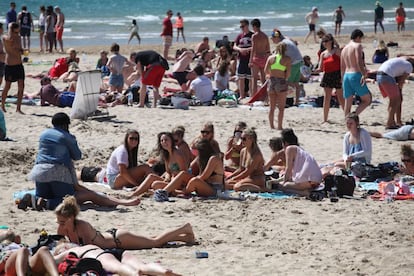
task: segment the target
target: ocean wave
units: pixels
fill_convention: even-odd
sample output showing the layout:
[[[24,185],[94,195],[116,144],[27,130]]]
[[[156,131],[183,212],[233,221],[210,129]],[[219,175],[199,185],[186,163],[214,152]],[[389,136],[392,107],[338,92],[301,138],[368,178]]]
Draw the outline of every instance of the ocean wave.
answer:
[[[225,13],[228,11],[224,10],[202,10],[202,13],[207,14],[220,14]]]

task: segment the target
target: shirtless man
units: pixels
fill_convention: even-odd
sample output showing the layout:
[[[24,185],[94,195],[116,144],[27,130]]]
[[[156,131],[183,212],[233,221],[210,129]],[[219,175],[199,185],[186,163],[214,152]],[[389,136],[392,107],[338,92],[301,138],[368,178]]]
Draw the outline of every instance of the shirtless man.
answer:
[[[30,52],[30,39],[31,31],[34,31],[34,26],[32,18],[31,13],[27,11],[27,8],[24,4],[22,7],[22,11],[18,14],[17,19],[18,24],[19,22],[20,28],[20,33],[23,43],[23,47],[24,49],[28,49]]]
[[[359,115],[364,109],[370,105],[372,97],[370,92],[366,84],[366,79],[367,73],[363,56],[363,52],[361,42],[364,35],[362,31],[356,28],[351,35],[351,40],[343,49],[341,53],[341,72],[343,83],[343,90],[345,101],[345,116],[349,114],[351,110],[354,95],[360,96],[361,102],[355,112]]]
[[[55,10],[57,17],[55,28],[56,34],[56,39],[59,43],[60,48],[60,52],[63,53],[63,39],[62,41],[64,26],[65,21],[65,17],[64,15],[61,11],[59,6],[55,6]]]
[[[319,43],[318,42],[316,38],[316,31],[315,33],[316,22],[317,22],[319,18],[318,11],[317,7],[313,7],[311,12],[308,13],[305,17],[305,19],[309,26],[309,31],[304,40],[304,43],[306,43],[309,36],[313,33],[315,43]]]
[[[22,64],[21,54],[23,53],[21,42],[19,26],[16,22],[9,24],[8,29],[8,34],[2,38],[4,47],[6,53],[5,62],[5,85],[2,94],[2,100],[1,107],[3,112],[6,112],[5,105],[5,101],[12,82],[18,82],[18,95],[16,111],[22,114],[25,114],[21,111],[22,97],[23,99],[24,83],[25,75],[24,68]]]
[[[205,50],[210,50],[209,42],[209,38],[208,37],[204,37],[202,41],[203,42],[200,42],[197,46],[195,51],[196,55],[197,56],[201,56],[202,52]]]
[[[406,15],[404,7],[402,2],[400,2],[395,14],[396,16],[397,28],[398,32],[401,32],[405,30],[405,21]]]
[[[195,55],[193,51],[191,50],[186,50],[177,58],[177,62],[174,64],[173,69],[173,75],[174,77],[178,82],[181,87],[181,91],[187,91],[189,87],[187,83],[189,79],[188,76],[189,70],[189,66],[193,60]],[[196,77],[194,76],[191,78],[193,79]]]
[[[254,32],[252,39],[252,48],[249,62],[249,66],[251,69],[252,76],[252,80],[250,85],[252,96],[257,92],[257,83],[259,72],[260,74],[260,79],[263,85],[265,81],[264,67],[266,63],[268,57],[270,53],[270,48],[269,39],[266,34],[261,31],[260,26],[261,28],[261,23],[259,19],[254,19],[250,22]]]

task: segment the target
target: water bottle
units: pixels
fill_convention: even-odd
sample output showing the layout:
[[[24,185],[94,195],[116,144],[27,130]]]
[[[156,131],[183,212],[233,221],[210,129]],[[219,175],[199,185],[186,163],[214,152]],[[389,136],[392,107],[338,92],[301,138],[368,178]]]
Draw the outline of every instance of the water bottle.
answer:
[[[128,102],[128,106],[133,106],[133,95],[131,91],[129,91],[127,95]]]
[[[375,38],[373,41],[373,48],[376,48],[377,46],[377,41]]]

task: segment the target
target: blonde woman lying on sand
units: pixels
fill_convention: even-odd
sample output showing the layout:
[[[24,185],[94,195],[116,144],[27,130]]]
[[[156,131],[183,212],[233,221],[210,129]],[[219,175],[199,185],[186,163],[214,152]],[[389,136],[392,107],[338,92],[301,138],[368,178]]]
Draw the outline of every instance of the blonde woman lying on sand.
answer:
[[[233,189],[237,191],[243,191],[247,190],[255,192],[260,192],[265,190],[264,161],[263,156],[257,143],[257,136],[256,132],[252,129],[247,129],[243,131],[241,138],[244,146],[240,153],[240,167],[226,179],[226,189]]]
[[[176,276],[180,275],[173,272],[172,270],[163,268],[159,263],[145,263],[141,261],[135,256],[125,250],[121,249],[104,250],[95,245],[89,245],[81,246],[77,244],[63,241],[56,248],[54,252],[56,263],[60,264],[69,253],[73,253],[82,258],[92,258],[101,262],[103,269],[107,272],[123,276],[136,275],[152,275],[156,276],[161,275]]]
[[[58,225],[57,234],[65,236],[71,241],[80,245],[91,244],[96,245],[104,249],[108,249],[113,248],[135,250],[140,249],[147,249],[161,247],[172,241],[177,241],[192,244],[195,242],[194,234],[191,225],[188,223],[176,229],[167,231],[157,236],[149,238],[131,233],[125,230],[112,229],[105,232],[101,232],[95,229],[91,224],[85,221],[76,218],[80,211],[79,205],[76,203],[76,199],[72,196],[67,196],[64,200],[55,210]]]
[[[217,195],[217,192],[224,189],[224,166],[220,155],[215,152],[209,140],[203,139],[197,143],[196,147],[198,154],[197,162],[200,169],[200,174],[195,177],[187,172],[183,171],[178,174],[168,185],[164,186],[154,183],[152,187],[154,190],[158,189],[162,189],[171,194],[181,194],[179,193],[189,194],[195,192],[200,196],[208,197]]]
[[[161,176],[152,173],[148,175],[145,179],[138,187],[130,196],[131,197],[138,196],[148,191],[154,183],[160,183],[165,185],[169,182],[182,171],[186,171],[188,167],[182,153],[175,146],[174,139],[172,133],[168,132],[162,132],[158,134],[157,147],[158,151],[161,155],[162,159],[164,160],[166,172]]]

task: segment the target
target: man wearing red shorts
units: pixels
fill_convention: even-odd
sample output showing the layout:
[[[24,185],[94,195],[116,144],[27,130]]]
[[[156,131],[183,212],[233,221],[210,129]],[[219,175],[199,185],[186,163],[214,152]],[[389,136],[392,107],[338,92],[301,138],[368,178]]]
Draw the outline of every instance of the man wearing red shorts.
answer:
[[[141,80],[142,84],[140,90],[140,101],[138,107],[144,107],[144,103],[147,89],[147,85],[152,85],[154,89],[153,91],[154,95],[153,107],[156,107],[159,96],[159,88],[166,69],[164,65],[169,63],[158,53],[151,50],[137,52],[135,60],[137,69],[141,76]]]
[[[61,11],[59,6],[55,6],[55,11],[57,15],[57,19],[55,27],[56,35],[56,39],[59,43],[60,48],[60,52],[63,53],[63,39],[62,41],[64,26],[65,21],[65,17],[64,15]]]

